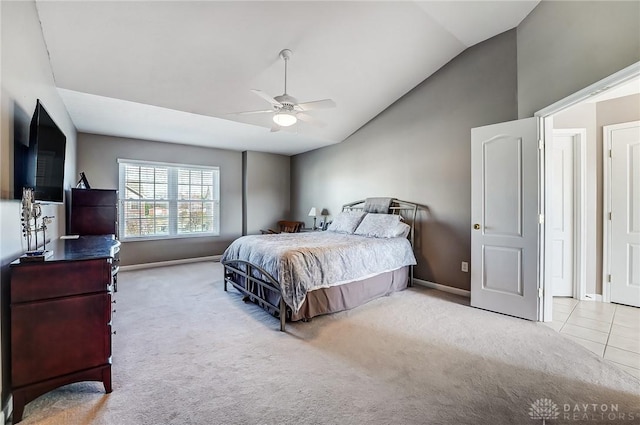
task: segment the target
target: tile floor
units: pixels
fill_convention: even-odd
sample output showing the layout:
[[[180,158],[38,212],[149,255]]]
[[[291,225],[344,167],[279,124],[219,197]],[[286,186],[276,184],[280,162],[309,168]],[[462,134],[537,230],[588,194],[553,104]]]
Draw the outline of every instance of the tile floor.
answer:
[[[553,322],[545,323],[562,334],[578,343],[636,377],[640,380],[640,308],[626,306],[610,303],[604,303],[593,301],[581,301],[571,298],[563,298],[555,297],[553,308]]]

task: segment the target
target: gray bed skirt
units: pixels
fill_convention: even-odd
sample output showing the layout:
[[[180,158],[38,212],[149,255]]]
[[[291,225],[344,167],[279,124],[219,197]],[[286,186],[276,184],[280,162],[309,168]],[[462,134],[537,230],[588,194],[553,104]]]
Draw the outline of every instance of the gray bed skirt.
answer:
[[[296,321],[312,318],[319,315],[337,312],[351,309],[383,296],[405,289],[408,285],[409,266],[392,271],[380,274],[373,277],[341,285],[318,289],[308,292],[300,310],[296,313],[292,313],[291,321]]]
[[[232,260],[224,263],[225,270],[224,285],[224,290],[228,291],[228,286],[232,286],[244,295],[243,300],[247,302],[254,302],[271,314],[280,318],[280,330],[284,332],[286,320],[295,321],[310,319],[317,316],[351,309],[375,299],[409,287],[410,266],[405,266],[389,272],[385,272],[368,278],[326,288],[320,288],[307,292],[306,297],[298,312],[293,312],[291,308],[284,303],[280,291],[278,282],[266,272],[258,267],[243,260]]]

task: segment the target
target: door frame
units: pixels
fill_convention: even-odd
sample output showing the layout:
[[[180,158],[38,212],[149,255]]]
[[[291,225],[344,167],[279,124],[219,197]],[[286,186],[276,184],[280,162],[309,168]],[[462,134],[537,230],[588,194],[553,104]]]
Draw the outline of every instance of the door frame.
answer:
[[[640,76],[640,61],[629,66],[558,101],[536,112],[534,116],[539,118],[539,141],[542,159],[539,164],[541,175],[547,178],[546,163],[549,159],[544,148],[546,142],[553,138],[553,122],[552,115],[577,104],[593,96],[636,77]],[[540,305],[541,310],[539,316],[541,320],[547,322],[552,320],[553,294],[549,279],[545,279],[546,275],[545,258],[545,226],[541,226],[539,262],[539,275],[541,279],[539,286],[542,292],[543,301]],[[542,211],[546,211],[546,190],[543,184],[540,196],[540,207]],[[544,215],[540,220],[544,222]],[[603,294],[604,292],[604,281],[603,283]]]
[[[611,212],[611,161],[610,152],[612,148],[611,131],[614,130],[627,127],[633,123],[640,123],[640,121],[633,121],[624,123],[608,125],[603,127],[603,218],[603,230],[602,245],[603,258],[602,269],[602,296],[603,302],[611,302],[611,283],[609,277],[611,272],[610,267],[611,227],[611,221],[608,216]]]
[[[586,293],[586,242],[587,238],[586,209],[586,178],[587,174],[586,159],[586,128],[575,128],[573,129],[553,129],[552,136],[559,135],[572,137],[574,141],[573,146],[573,184],[574,188],[573,205],[573,251],[572,264],[574,280],[572,297],[584,301]],[[551,184],[547,184],[545,188],[545,197],[550,198]],[[551,270],[547,267],[546,271],[545,280],[551,282]],[[547,167],[546,181],[551,182],[550,167]],[[548,203],[544,216],[551,217],[550,207]],[[550,241],[546,241],[545,252],[550,252]],[[545,232],[550,231],[547,227],[551,223],[545,221]],[[547,161],[551,159],[551,155],[544,159]],[[549,140],[553,143],[553,137]]]

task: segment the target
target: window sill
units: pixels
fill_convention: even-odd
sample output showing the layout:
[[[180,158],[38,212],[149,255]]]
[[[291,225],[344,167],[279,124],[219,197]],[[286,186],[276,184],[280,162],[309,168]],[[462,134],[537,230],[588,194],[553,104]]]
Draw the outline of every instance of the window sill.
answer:
[[[151,236],[135,237],[119,238],[120,242],[124,243],[131,242],[154,241],[170,240],[179,239],[188,239],[209,237],[212,238],[216,237],[220,237],[220,234],[212,233],[198,233],[196,234],[187,234],[159,236]]]

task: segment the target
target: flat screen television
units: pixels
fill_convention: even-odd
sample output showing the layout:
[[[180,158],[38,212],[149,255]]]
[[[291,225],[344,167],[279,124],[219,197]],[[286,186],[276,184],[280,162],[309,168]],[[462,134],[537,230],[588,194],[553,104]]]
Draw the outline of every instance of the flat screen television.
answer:
[[[51,203],[62,203],[64,194],[64,169],[66,142],[66,137],[47,112],[42,103],[38,99],[29,130],[29,140],[28,147],[16,140],[14,163],[15,167],[14,182],[15,199],[22,197],[22,187],[29,187],[34,189],[34,197],[36,201]]]

